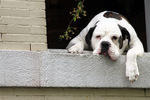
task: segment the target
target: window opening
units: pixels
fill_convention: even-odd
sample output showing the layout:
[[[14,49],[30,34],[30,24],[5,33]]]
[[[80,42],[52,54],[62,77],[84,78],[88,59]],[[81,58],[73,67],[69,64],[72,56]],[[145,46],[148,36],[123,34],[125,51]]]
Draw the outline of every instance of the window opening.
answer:
[[[81,19],[71,25],[77,27],[77,29],[72,37],[75,37],[88,23],[94,16],[100,12],[105,10],[114,11],[119,13],[125,16],[130,22],[135,29],[138,35],[144,46],[146,52],[147,49],[146,44],[146,35],[145,20],[144,1],[145,0],[101,0],[101,3],[98,2],[100,1],[94,2],[91,0],[85,0],[84,4],[85,8],[83,8],[87,11],[87,15],[86,17],[82,17]],[[64,40],[60,41],[59,39],[59,35],[63,34],[65,31],[72,17],[69,13],[69,12],[73,10],[74,6],[75,8],[77,3],[75,0],[46,0],[46,11],[47,29],[47,34],[48,48],[51,49],[64,49],[67,45],[70,40]]]

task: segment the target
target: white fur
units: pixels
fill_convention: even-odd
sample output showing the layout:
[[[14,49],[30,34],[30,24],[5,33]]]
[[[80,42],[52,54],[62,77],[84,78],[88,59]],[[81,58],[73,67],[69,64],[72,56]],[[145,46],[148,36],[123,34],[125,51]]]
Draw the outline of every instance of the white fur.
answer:
[[[119,46],[118,39],[114,41],[114,40],[110,39],[112,38],[112,36],[120,37],[122,34],[118,26],[118,24],[127,29],[130,34],[131,41],[130,42],[130,47],[127,53],[126,64],[126,77],[129,78],[129,81],[133,82],[138,79],[139,73],[139,72],[136,59],[137,57],[142,55],[144,51],[143,46],[136,33],[134,29],[126,20],[127,19],[122,18],[122,20],[118,20],[113,18],[107,18],[103,17],[103,16],[106,11],[105,11],[96,15],[89,23],[80,33],[80,34],[73,39],[71,41],[68,45],[67,48],[69,52],[74,53],[82,53],[84,49],[88,49],[88,46],[85,40],[85,36],[86,36],[88,32],[91,27],[95,26],[95,22],[97,26],[94,31],[91,40],[91,45],[93,49],[93,55],[97,55],[101,53],[101,42],[106,41],[108,41],[111,45],[108,51],[108,53],[111,59],[113,60],[117,60],[118,56],[122,54],[128,46],[128,40],[125,40],[121,49],[119,49]],[[99,35],[102,37],[98,38],[97,38],[95,37]]]

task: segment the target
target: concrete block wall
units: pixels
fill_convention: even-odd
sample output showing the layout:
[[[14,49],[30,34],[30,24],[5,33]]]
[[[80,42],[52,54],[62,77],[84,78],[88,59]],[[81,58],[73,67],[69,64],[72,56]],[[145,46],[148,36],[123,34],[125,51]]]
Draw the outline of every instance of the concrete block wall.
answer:
[[[98,89],[94,88],[1,88],[0,91],[0,100],[150,100],[150,89],[119,89],[97,88]]]
[[[27,50],[36,51],[47,50],[47,44],[46,27],[45,4],[45,0],[0,0],[0,49],[19,50]]]
[[[150,63],[149,59],[150,55],[149,53],[145,53],[143,57],[138,57],[137,61],[139,66],[140,74],[139,79],[133,84],[128,81],[125,76],[125,55],[120,56],[118,60],[115,62],[104,56],[95,56],[91,54],[93,52],[88,52],[86,51],[82,54],[70,54],[65,50],[53,50],[34,52],[36,51],[20,51],[22,50],[17,51],[13,50],[13,51],[0,50],[0,70],[1,68],[0,75],[0,100],[150,100],[150,66],[149,68]]]

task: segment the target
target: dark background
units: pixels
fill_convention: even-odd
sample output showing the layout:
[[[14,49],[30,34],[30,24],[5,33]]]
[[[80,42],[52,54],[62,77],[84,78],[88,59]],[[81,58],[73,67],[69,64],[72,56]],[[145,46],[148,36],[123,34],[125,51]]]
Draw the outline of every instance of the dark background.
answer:
[[[145,0],[99,0],[85,0],[84,3],[84,9],[86,10],[87,14],[87,16],[85,17],[81,16],[81,18],[71,25],[77,27],[77,30],[75,31],[75,35],[72,35],[72,37],[75,37],[89,22],[94,16],[100,12],[105,10],[114,11],[119,13],[125,16],[129,21],[135,29],[138,35],[144,46],[146,52],[147,47],[146,46],[146,37],[145,20],[144,1]],[[70,40],[64,40],[60,41],[59,39],[59,35],[63,34],[65,31],[72,17],[69,13],[71,11],[76,7],[77,3],[75,0],[46,0],[46,10],[47,28],[48,48],[51,49],[62,49],[66,48],[67,45]]]

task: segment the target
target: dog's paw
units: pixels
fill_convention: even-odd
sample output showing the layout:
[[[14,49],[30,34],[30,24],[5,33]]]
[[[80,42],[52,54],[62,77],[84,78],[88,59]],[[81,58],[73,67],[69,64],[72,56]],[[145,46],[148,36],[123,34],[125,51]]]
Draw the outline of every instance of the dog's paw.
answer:
[[[71,47],[68,49],[68,52],[73,53],[83,53],[83,48],[79,46],[75,45]]]
[[[126,76],[132,84],[134,82],[138,79],[139,73],[137,63],[131,63],[130,61],[130,65],[128,62],[126,65]]]

